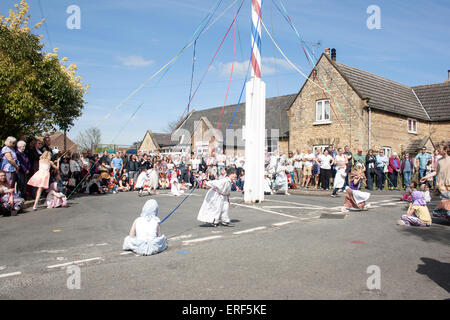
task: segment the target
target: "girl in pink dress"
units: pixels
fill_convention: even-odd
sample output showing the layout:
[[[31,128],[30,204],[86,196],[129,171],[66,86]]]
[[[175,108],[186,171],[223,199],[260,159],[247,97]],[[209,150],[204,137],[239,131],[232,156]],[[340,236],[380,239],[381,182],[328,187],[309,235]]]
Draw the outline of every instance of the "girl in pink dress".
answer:
[[[52,153],[46,150],[41,156],[39,162],[39,170],[32,176],[28,182],[28,185],[38,188],[33,208],[34,212],[37,210],[37,206],[42,193],[42,189],[49,189],[50,171],[50,166],[58,170],[59,170],[59,158],[56,166],[51,160]]]
[[[57,184],[58,183],[55,182],[51,183],[47,191],[48,191],[47,200],[46,198],[47,208],[67,207],[67,199],[65,195],[64,194],[57,191]]]

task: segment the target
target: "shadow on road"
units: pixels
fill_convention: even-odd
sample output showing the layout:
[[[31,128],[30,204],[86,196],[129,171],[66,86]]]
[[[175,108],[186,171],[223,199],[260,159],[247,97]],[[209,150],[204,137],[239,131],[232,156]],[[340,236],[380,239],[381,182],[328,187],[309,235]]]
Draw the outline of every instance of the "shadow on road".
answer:
[[[446,244],[450,243],[450,238],[449,225],[450,225],[447,221],[440,219],[433,219],[433,224],[429,227],[418,227],[402,226],[400,232],[406,235],[410,236],[414,236],[422,238],[422,240],[427,241],[433,241],[441,243],[445,245]]]
[[[422,257],[421,259],[424,264],[419,264],[416,272],[427,276],[437,284],[449,293],[450,293],[450,263],[444,263],[430,258],[426,258]]]

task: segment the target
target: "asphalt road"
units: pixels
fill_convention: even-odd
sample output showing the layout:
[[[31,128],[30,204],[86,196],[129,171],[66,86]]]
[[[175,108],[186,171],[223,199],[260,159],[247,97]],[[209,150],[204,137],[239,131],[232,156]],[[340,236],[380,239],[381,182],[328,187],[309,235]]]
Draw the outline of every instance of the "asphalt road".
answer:
[[[405,211],[405,204],[398,201],[400,194],[395,192],[373,193],[369,200],[374,207],[366,212],[350,212],[344,219],[338,212],[343,203],[343,195],[334,199],[326,195],[269,195],[264,203],[248,206],[244,204],[240,193],[232,193],[230,216],[236,227],[206,227],[195,219],[206,191],[197,189],[168,220],[162,224],[162,232],[167,236],[169,249],[158,255],[143,257],[121,251],[123,240],[148,197],[139,197],[134,193],[94,196],[84,196],[71,199],[69,208],[27,212],[16,217],[0,217],[1,248],[0,253],[0,299],[11,299],[247,299],[450,299],[450,223],[436,219],[430,228],[398,227],[395,223]],[[163,218],[183,199],[161,193],[153,197],[159,202],[159,218]],[[68,289],[68,267],[74,265],[80,268],[80,289]],[[372,275],[372,265],[380,271],[380,289],[368,290],[367,281]]]

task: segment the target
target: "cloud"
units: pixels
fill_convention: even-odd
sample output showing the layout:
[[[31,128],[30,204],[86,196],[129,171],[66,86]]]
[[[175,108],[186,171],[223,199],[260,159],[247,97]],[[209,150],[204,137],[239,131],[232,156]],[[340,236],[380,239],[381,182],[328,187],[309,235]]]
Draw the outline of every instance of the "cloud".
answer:
[[[139,56],[131,55],[130,56],[124,57],[119,56],[117,59],[122,62],[122,65],[128,67],[142,67],[151,65],[155,62],[152,60],[147,60],[144,58]]]
[[[262,60],[262,71],[261,69],[262,76],[269,76],[278,73],[283,70],[294,70],[284,59],[269,57],[263,57]],[[233,72],[233,76],[238,76],[245,77],[247,73],[249,66],[249,60],[241,62],[235,61]],[[227,63],[218,63],[218,70],[222,76],[229,76],[232,66],[232,62]]]

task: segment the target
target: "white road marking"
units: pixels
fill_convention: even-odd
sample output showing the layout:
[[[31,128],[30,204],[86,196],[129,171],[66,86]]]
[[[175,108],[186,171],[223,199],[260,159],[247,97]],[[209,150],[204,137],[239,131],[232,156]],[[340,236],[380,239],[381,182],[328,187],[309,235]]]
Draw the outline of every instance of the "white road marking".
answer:
[[[39,253],[56,253],[65,252],[68,250],[43,250],[39,251]]]
[[[4,265],[2,266],[0,266],[0,271],[7,269],[6,268],[6,266]]]
[[[263,201],[285,203],[298,205],[299,206],[305,206],[321,208],[325,208],[326,207],[315,205],[303,203],[291,202],[287,201],[275,200],[270,199],[266,199]]]
[[[244,207],[261,211],[275,214],[287,217],[293,218],[297,218],[297,217],[290,215],[285,214],[261,208],[253,206],[245,205],[235,203],[231,203],[231,204],[239,206]]]
[[[305,220],[318,219],[321,217],[319,216],[315,216],[313,217],[303,218],[299,218],[299,220]]]
[[[262,208],[273,209],[281,209],[285,208],[286,209],[299,209],[316,210],[323,210],[323,208],[312,207],[290,206],[262,206]]]
[[[288,221],[284,222],[276,223],[272,224],[272,226],[281,226],[289,224],[294,222],[296,221]]]
[[[96,246],[105,246],[109,244],[107,243],[99,243],[101,244],[96,244]]]
[[[19,272],[12,272],[14,273],[0,274],[0,278],[4,278],[13,276],[17,275],[21,275],[23,273]]]
[[[120,253],[120,255],[124,255],[133,254],[133,252],[131,251],[128,251]]]
[[[183,245],[186,245],[192,243],[205,241],[219,238],[221,238],[224,236],[209,236],[211,237],[200,238],[196,239],[188,240],[183,241]]]
[[[192,234],[190,234],[188,235],[177,236],[170,238],[167,239],[169,240],[173,240],[173,241],[177,240],[184,239],[192,237]]]
[[[378,204],[381,206],[390,206],[398,204],[396,203],[390,202],[388,203],[384,203]]]
[[[102,260],[102,258],[100,257],[96,257],[94,258],[86,259],[82,260],[74,261],[66,263],[56,265],[48,266],[46,267],[49,269],[55,268],[62,267],[74,264],[78,264],[86,262],[94,261],[98,260]]]
[[[262,226],[263,227],[258,227],[244,230],[232,233],[237,235],[240,234],[247,233],[260,230],[266,229],[268,227]]]

